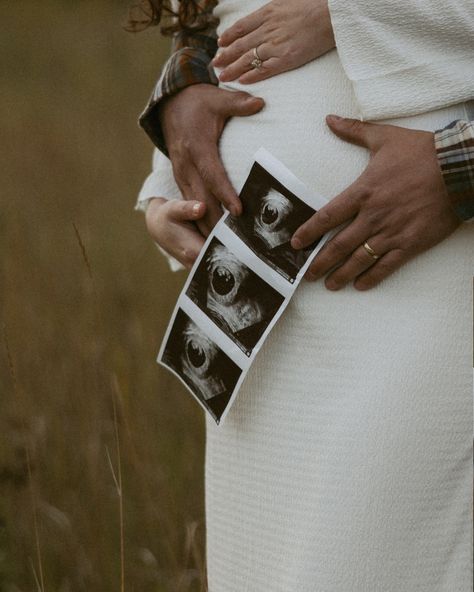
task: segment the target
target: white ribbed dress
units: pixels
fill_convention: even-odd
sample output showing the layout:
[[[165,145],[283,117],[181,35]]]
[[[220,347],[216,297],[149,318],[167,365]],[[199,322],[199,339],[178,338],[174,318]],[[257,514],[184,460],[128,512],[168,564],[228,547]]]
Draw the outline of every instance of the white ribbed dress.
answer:
[[[209,592],[470,592],[472,588],[472,278],[474,271],[474,225],[465,224],[444,242],[410,262],[375,289],[361,293],[350,287],[334,293],[326,290],[322,282],[301,284],[286,312],[263,347],[223,425],[218,426],[208,417],[205,474]],[[245,89],[265,98],[266,108],[256,116],[231,120],[224,131],[220,151],[234,186],[241,187],[255,151],[263,145],[307,184],[330,199],[356,179],[368,161],[367,151],[336,139],[323,122],[328,112],[352,117],[364,112],[364,97],[357,104],[352,85],[335,51],[303,67]],[[412,128],[434,130],[467,115],[463,104],[390,122]],[[264,4],[261,0],[221,0],[217,9],[221,32],[237,19]],[[164,182],[169,197],[176,197],[169,170],[160,160],[160,193]],[[152,176],[142,190],[141,200],[156,194]],[[384,108],[370,116],[384,118]],[[233,82],[227,88],[242,88]]]

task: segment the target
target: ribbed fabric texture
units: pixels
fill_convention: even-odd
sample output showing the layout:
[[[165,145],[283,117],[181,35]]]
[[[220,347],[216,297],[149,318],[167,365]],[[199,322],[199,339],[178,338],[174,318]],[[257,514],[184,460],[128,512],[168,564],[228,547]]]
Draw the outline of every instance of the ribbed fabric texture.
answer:
[[[416,114],[474,98],[474,2],[467,0],[329,0],[330,13],[340,58],[346,73],[353,84],[360,116],[365,119],[377,119]]]

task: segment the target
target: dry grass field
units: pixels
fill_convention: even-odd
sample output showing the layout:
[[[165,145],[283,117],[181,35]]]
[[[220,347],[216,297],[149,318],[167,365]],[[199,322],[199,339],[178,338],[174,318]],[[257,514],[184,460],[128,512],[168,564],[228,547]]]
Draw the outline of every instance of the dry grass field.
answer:
[[[156,29],[135,35],[122,31],[128,0],[8,0],[2,4],[1,103],[2,171],[0,205],[0,592],[107,592],[111,591],[190,592],[204,589],[203,473],[204,425],[202,412],[176,380],[160,369],[153,360],[184,276],[171,274],[146,234],[141,213],[133,211],[136,194],[150,166],[151,144],[135,123],[168,50]]]

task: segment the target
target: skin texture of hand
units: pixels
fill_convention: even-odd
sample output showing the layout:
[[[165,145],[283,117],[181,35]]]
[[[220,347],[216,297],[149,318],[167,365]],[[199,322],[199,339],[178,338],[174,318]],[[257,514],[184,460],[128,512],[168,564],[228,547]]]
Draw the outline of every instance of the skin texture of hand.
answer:
[[[367,148],[370,152],[370,162],[359,178],[297,230],[292,239],[292,248],[301,248],[309,245],[326,232],[342,224],[349,223],[323,247],[308,270],[307,279],[315,280],[329,273],[325,281],[327,289],[338,290],[353,281],[355,289],[364,290],[372,288],[418,254],[431,248],[451,234],[461,223],[454,211],[445,187],[435,150],[433,133],[392,126],[364,123],[357,120],[327,116],[327,122],[332,132],[345,141]],[[366,241],[380,258],[375,260],[363,246]]]
[[[148,205],[145,217],[147,229],[153,240],[188,269],[192,267],[205,241],[201,233],[195,224],[204,218],[206,211],[206,204],[195,200],[186,201],[182,200],[169,200],[162,198],[153,198]]]
[[[273,0],[260,9],[241,19],[223,33],[218,42],[221,48],[212,62],[214,66],[224,68],[219,77],[222,82],[238,79],[241,84],[250,84],[298,67],[322,55],[335,47],[335,43],[327,0]],[[263,63],[260,69],[252,68],[251,63],[254,58],[253,50],[256,46]]]
[[[210,84],[197,84],[188,87],[165,100],[160,110],[160,119],[175,178],[185,200],[196,200],[206,204],[206,213],[195,221],[203,236],[208,235],[222,214],[221,203],[235,215],[241,213],[241,203],[226,174],[219,155],[218,143],[227,120],[234,116],[250,116],[261,110],[264,105],[264,100],[242,92],[236,92],[220,89]]]

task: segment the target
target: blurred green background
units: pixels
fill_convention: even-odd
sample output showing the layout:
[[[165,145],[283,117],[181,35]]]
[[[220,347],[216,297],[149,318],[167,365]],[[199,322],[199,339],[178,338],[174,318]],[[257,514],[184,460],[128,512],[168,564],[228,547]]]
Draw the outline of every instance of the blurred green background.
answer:
[[[135,35],[124,31],[128,0],[20,0],[2,2],[1,45],[1,114],[2,168],[0,207],[0,406],[0,590],[8,592],[45,591],[196,591],[204,589],[203,467],[204,423],[201,410],[175,379],[156,366],[155,357],[184,276],[171,274],[146,232],[142,213],[133,210],[138,190],[151,165],[151,144],[136,123],[169,49],[156,28]]]

